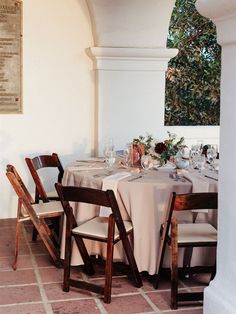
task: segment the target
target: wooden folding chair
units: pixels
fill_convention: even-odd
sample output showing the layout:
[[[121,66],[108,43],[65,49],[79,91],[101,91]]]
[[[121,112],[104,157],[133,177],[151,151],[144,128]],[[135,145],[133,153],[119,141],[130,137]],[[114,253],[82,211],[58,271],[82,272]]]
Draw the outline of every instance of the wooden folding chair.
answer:
[[[142,286],[142,282],[128,237],[133,229],[131,221],[123,221],[115,196],[113,191],[109,190],[105,191],[88,188],[63,186],[60,184],[56,184],[56,189],[61,200],[66,216],[66,240],[65,253],[63,290],[68,292],[71,286],[82,288],[104,295],[104,303],[111,303],[112,270],[113,254],[113,248],[116,243],[121,240],[129,263],[134,284],[137,288]],[[75,240],[85,265],[85,269],[88,274],[93,274],[94,270],[87,251],[83,241],[83,238],[107,243],[107,253],[105,271],[105,287],[98,286],[90,283],[73,279],[70,276],[71,246],[72,236]],[[73,211],[69,203],[70,201],[75,202],[79,202],[103,206],[111,208],[112,212],[109,218],[99,217],[95,217],[88,221],[78,225],[73,214]]]
[[[18,203],[16,225],[15,250],[15,256],[13,265],[13,269],[16,270],[17,266],[17,262],[19,245],[19,227],[21,222],[25,221],[30,220],[37,231],[46,247],[56,266],[60,266],[61,262],[60,260],[59,251],[55,247],[53,241],[53,231],[50,229],[44,219],[52,219],[56,217],[62,217],[64,213],[61,203],[58,201],[54,201],[52,202],[35,204],[30,194],[19,175],[14,166],[10,165],[7,165],[6,170],[6,175],[15,191],[18,196]]]
[[[62,165],[58,156],[55,152],[51,155],[43,155],[37,156],[31,159],[32,158],[24,158],[31,174],[35,184],[35,203],[39,203],[40,201],[47,202],[51,201],[52,200],[59,200],[58,196],[55,190],[54,191],[46,192],[46,190],[39,175],[39,170],[43,168],[57,168],[58,172],[58,175],[57,180],[53,181],[56,182],[56,181],[61,183],[64,172]],[[54,219],[53,224],[56,231],[57,228],[57,233],[59,237],[59,232],[60,220],[58,219]],[[35,227],[33,231],[32,239],[34,242],[37,238],[37,233]]]
[[[203,299],[203,292],[187,293],[178,293],[178,248],[185,247],[185,248],[196,247],[215,247],[217,244],[217,231],[210,223],[177,223],[176,218],[171,215],[176,211],[182,211],[198,209],[217,209],[218,205],[217,197],[217,193],[199,193],[179,194],[173,193],[170,205],[166,213],[165,220],[161,227],[161,235],[160,248],[157,266],[157,274],[154,282],[154,286],[157,290],[160,277],[160,273],[162,266],[167,243],[171,249],[171,309],[177,309],[178,305],[178,301],[195,301]],[[213,267],[212,278],[214,277],[216,264]]]
[[[60,183],[61,183],[64,172],[62,165],[58,156],[55,152],[51,155],[43,155],[37,156],[31,159],[32,158],[25,158],[25,160],[31,174],[35,184],[35,203],[38,203],[41,199],[43,202],[47,202],[51,200],[57,200],[59,199],[57,194],[56,191],[48,192],[47,193],[45,189],[39,175],[38,170],[44,168],[57,168],[58,170],[58,177],[56,181]]]

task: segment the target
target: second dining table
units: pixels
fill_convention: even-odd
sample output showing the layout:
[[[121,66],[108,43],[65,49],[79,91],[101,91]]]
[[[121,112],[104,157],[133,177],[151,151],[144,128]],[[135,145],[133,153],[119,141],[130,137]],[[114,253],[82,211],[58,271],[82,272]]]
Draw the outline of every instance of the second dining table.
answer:
[[[135,173],[133,169],[126,169],[114,168],[110,174],[102,162],[94,162],[75,162],[67,166],[64,174],[62,184],[69,186],[79,186],[102,189],[114,174],[119,173],[127,173],[115,182],[116,196],[123,218],[132,220],[133,226],[133,238],[132,240],[135,257],[139,271],[146,271],[151,275],[156,274],[157,260],[159,251],[160,229],[172,192],[180,193],[201,192],[217,192],[218,188],[217,178],[214,177],[210,178],[195,170],[187,171],[181,176],[171,175],[174,170],[165,169],[141,171],[140,173]],[[86,204],[72,204],[72,205],[77,223],[81,223],[96,216],[100,215],[100,207]],[[211,255],[206,249],[197,248],[197,251],[193,254],[191,262],[193,266],[200,264],[208,265],[214,262],[214,251]],[[106,257],[106,246],[98,242],[95,243],[89,240],[84,240],[89,253]],[[198,213],[197,219],[203,221],[212,222],[215,226],[217,219],[210,209],[203,212]],[[82,259],[75,244],[73,243],[71,265],[78,265],[83,264]],[[125,261],[125,258],[121,242],[115,246],[114,255],[114,260],[120,260]],[[185,222],[192,222],[192,214],[178,213],[178,219]],[[61,248],[61,257],[64,258],[65,240],[65,222],[64,224]],[[164,263],[165,266],[169,267],[169,258],[167,253]],[[183,253],[179,255],[179,260],[183,259]],[[202,254],[199,254],[199,250],[203,250]]]

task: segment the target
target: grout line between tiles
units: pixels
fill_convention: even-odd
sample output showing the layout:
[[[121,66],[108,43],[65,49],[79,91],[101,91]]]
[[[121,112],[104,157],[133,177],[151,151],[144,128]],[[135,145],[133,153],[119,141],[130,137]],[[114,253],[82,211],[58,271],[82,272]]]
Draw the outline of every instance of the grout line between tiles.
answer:
[[[26,302],[18,303],[4,304],[0,304],[0,308],[9,307],[17,306],[30,305],[43,304],[43,302],[41,301],[34,301],[30,302]]]
[[[39,287],[40,293],[43,303],[45,309],[47,314],[53,314],[53,311],[46,294],[40,274],[39,269],[34,256],[32,250],[28,241],[26,231],[23,225],[22,227],[23,235],[24,235],[26,243],[28,247],[30,254],[31,259],[35,274],[37,282]]]
[[[95,298],[95,302],[97,306],[101,313],[102,314],[107,314],[107,312],[102,302],[99,298]]]
[[[155,312],[155,313],[159,314],[163,314],[162,313],[160,310],[151,300],[146,294],[142,288],[139,289],[140,293],[147,302]]]
[[[6,288],[13,287],[17,287],[32,286],[36,286],[39,284],[37,283],[28,283],[24,284],[14,284],[4,285],[0,285],[0,288]]]

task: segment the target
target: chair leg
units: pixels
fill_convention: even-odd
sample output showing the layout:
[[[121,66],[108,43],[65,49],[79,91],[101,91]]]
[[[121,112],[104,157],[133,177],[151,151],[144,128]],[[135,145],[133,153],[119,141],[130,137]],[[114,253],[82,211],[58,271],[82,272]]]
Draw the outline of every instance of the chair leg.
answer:
[[[33,226],[32,237],[32,241],[35,242],[37,241],[37,237],[38,233],[37,228],[36,230],[35,226]]]
[[[171,224],[171,309],[177,309],[178,307],[177,301],[178,291],[178,252],[177,227],[176,220],[173,220]]]
[[[13,270],[16,270],[17,268],[18,253],[19,245],[19,232],[20,224],[17,216],[16,228],[15,239],[15,252],[14,261],[12,266]]]
[[[109,303],[111,302],[111,298],[112,278],[112,271],[113,257],[114,245],[113,241],[114,237],[115,224],[113,215],[109,215],[108,230],[107,249],[106,265],[105,270],[105,279],[104,298],[104,303]]]
[[[17,215],[16,222],[15,240],[15,252],[14,261],[12,266],[13,270],[16,270],[17,268],[18,253],[19,245],[19,233],[20,223],[19,221],[21,213],[22,203],[20,199],[18,199]]]
[[[86,274],[91,275],[93,275],[95,272],[91,261],[87,251],[86,247],[82,238],[78,235],[74,235],[75,240],[80,253],[83,260]]]
[[[40,219],[39,222],[34,221],[34,218],[31,218],[32,222],[33,222],[36,229],[40,237],[47,249],[56,266],[59,267],[61,264],[59,253],[56,249],[49,235],[50,234],[50,230],[44,220],[45,219]]]
[[[123,246],[124,249],[130,266],[131,267],[131,271],[135,286],[139,288],[143,285],[142,281],[137,265],[133,254],[133,250],[131,246],[128,238],[127,235],[126,235],[121,238]]]
[[[68,292],[69,292],[70,286],[70,267],[71,257],[72,245],[71,240],[72,242],[72,238],[71,234],[66,236],[65,252],[64,269],[63,289],[63,291]]]
[[[185,277],[188,278],[189,276],[189,271],[191,263],[192,256],[193,250],[193,248],[192,247],[188,247],[186,248],[185,248],[183,260],[183,272]]]

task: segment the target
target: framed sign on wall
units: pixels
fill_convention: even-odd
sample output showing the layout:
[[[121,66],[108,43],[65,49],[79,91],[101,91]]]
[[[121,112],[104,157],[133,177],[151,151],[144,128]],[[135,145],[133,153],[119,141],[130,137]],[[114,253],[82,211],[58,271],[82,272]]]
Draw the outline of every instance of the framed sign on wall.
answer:
[[[0,0],[0,114],[22,113],[22,1],[12,0]]]

